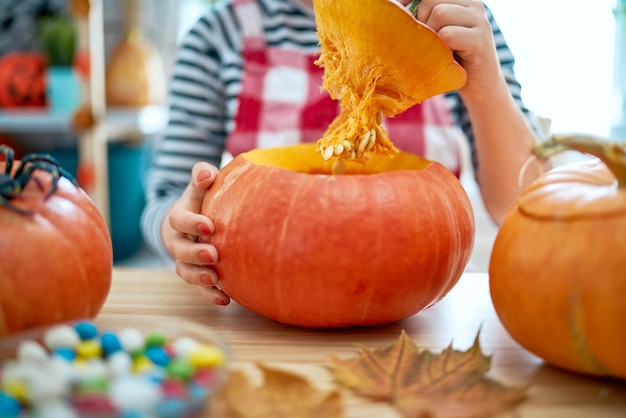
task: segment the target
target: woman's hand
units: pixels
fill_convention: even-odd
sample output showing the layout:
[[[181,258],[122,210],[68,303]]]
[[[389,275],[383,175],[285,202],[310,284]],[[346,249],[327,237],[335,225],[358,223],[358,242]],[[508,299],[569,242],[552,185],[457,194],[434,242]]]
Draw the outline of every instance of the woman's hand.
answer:
[[[479,0],[420,0],[415,17],[436,32],[454,53],[457,60],[467,72],[467,83],[458,92],[470,116],[478,161],[477,176],[482,197],[488,213],[498,225],[503,219],[509,207],[521,190],[540,174],[541,168],[537,161],[527,164],[532,146],[536,141],[536,133],[513,97],[501,68],[492,30],[483,2]],[[406,6],[412,0],[400,0]]]
[[[227,305],[231,299],[224,292],[219,289],[219,278],[212,266],[218,259],[217,248],[208,242],[208,238],[214,231],[213,221],[200,214],[202,202],[206,192],[213,183],[218,171],[216,167],[205,162],[195,164],[192,170],[192,179],[182,195],[171,208],[162,225],[162,238],[168,250],[176,262],[176,271],[179,276],[188,283],[197,287],[204,298],[213,303],[220,305]]]
[[[483,95],[491,90],[494,84],[503,82],[491,27],[482,0],[421,0],[417,9],[416,18],[427,25],[436,32],[455,54],[456,59],[465,69],[467,73],[467,84],[458,92],[466,99],[485,99]],[[401,0],[402,4],[407,5],[412,0]]]

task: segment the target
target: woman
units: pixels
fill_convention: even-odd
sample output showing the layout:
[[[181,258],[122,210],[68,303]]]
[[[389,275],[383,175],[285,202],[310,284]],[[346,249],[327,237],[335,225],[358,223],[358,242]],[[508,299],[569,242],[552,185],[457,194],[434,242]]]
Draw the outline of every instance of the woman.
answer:
[[[178,276],[196,286],[207,300],[220,305],[227,305],[231,299],[219,289],[219,277],[211,267],[218,259],[217,249],[209,243],[196,242],[199,236],[210,236],[214,228],[212,221],[198,213],[205,193],[215,178],[225,149],[234,154],[256,147],[285,145],[303,141],[316,141],[338,110],[319,88],[309,88],[321,85],[321,70],[312,64],[319,49],[311,0],[227,0],[216,4],[200,19],[181,44],[171,88],[170,122],[156,155],[142,225],[146,240],[156,251],[175,260]],[[431,27],[449,46],[467,73],[467,83],[461,90],[433,98],[386,122],[390,137],[397,147],[435,159],[457,172],[460,168],[458,142],[461,132],[469,143],[476,176],[486,208],[494,221],[499,222],[520,189],[519,175],[537,135],[530,114],[520,99],[520,88],[513,71],[514,60],[490,11],[480,0],[422,0],[416,12],[416,18]],[[536,166],[526,169],[529,178],[536,175]]]

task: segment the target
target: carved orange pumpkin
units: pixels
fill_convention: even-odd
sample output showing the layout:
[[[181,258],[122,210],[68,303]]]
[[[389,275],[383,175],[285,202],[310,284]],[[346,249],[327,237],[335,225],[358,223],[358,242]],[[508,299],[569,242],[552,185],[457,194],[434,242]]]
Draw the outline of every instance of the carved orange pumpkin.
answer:
[[[281,322],[309,327],[338,327],[381,324],[405,318],[439,301],[457,282],[470,257],[474,235],[474,217],[469,199],[458,179],[441,165],[403,152],[392,159],[374,154],[367,165],[347,161],[345,175],[331,175],[331,162],[325,162],[316,151],[314,143],[287,147],[256,150],[237,156],[222,170],[205,198],[202,210],[216,225],[211,241],[217,248],[221,258],[215,267],[223,282],[222,289],[244,307]]]
[[[94,317],[100,310],[108,294],[111,279],[112,263],[112,250],[109,232],[101,215],[86,193],[65,177],[56,163],[47,156],[32,154],[25,156],[22,161],[14,161],[12,153],[8,147],[0,146],[5,161],[0,163],[0,289],[0,337],[25,329],[63,321]]]
[[[595,159],[552,169],[524,191],[510,209],[500,228],[495,241],[489,269],[491,294],[496,311],[505,327],[517,342],[551,364],[577,372],[626,378],[626,302],[626,147],[589,138],[555,136],[547,145],[549,150],[573,149],[594,154],[606,162]],[[545,152],[543,145],[538,151],[542,156]]]
[[[30,52],[14,52],[6,54],[0,58],[0,108],[21,107],[43,107],[47,106],[46,93],[46,59],[42,54]]]

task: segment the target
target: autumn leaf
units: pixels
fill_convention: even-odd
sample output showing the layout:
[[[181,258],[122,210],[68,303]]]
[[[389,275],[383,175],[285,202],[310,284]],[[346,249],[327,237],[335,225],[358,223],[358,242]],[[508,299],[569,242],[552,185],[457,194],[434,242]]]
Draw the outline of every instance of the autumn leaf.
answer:
[[[361,345],[359,357],[343,360],[331,356],[330,370],[336,382],[350,389],[357,394],[376,400],[390,403],[405,417],[469,418],[489,416],[512,407],[524,399],[526,388],[510,388],[484,375],[490,370],[491,357],[484,355],[480,347],[478,334],[472,347],[465,351],[454,350],[451,345],[438,354],[423,350],[416,346],[403,330],[400,336],[392,345],[371,350]]]
[[[333,391],[319,391],[310,384],[308,380],[295,374],[270,368],[260,363],[258,366],[262,373],[264,382],[261,386],[253,385],[242,371],[233,371],[227,381],[216,394],[211,403],[211,416],[223,418],[318,418],[322,417],[339,418],[343,417],[343,408],[339,392]]]

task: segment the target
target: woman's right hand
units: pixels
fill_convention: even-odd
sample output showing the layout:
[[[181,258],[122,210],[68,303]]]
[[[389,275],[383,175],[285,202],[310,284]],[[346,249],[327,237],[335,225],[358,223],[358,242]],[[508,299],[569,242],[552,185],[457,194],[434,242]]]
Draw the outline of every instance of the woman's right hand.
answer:
[[[166,216],[162,225],[161,235],[166,247],[176,262],[176,273],[188,283],[197,287],[204,298],[210,302],[220,305],[227,305],[230,301],[229,296],[219,289],[219,278],[212,266],[218,261],[218,251],[207,239],[214,231],[214,224],[210,219],[200,213],[203,200],[207,191],[213,183],[218,172],[217,167],[205,162],[201,162],[194,165],[191,175],[191,180],[181,196],[172,207]]]

